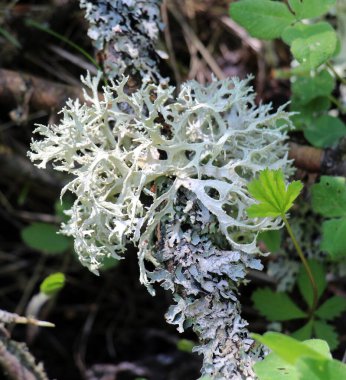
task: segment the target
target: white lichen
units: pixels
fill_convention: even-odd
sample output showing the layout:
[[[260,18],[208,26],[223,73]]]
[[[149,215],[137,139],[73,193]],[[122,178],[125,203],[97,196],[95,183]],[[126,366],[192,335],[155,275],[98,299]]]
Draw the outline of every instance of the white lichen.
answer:
[[[248,338],[245,321],[240,317],[240,307],[237,297],[237,287],[244,279],[248,268],[261,269],[256,242],[258,231],[280,228],[280,219],[249,219],[245,209],[254,202],[247,192],[247,184],[261,170],[282,168],[288,175],[291,171],[285,143],[287,126],[290,126],[289,115],[280,108],[275,114],[268,105],[255,106],[253,93],[246,80],[231,79],[213,82],[206,87],[192,81],[185,83],[177,97],[173,97],[174,88],[148,84],[131,95],[125,93],[126,78],[103,88],[103,99],[98,96],[99,77],[93,79],[89,76],[82,81],[91,90],[92,96],[85,93],[86,104],[70,101],[62,111],[63,117],[59,125],[39,126],[35,132],[44,138],[33,142],[30,158],[43,168],[50,161],[57,170],[72,174],[73,178],[62,191],[74,192],[76,199],[69,213],[71,219],[63,228],[63,232],[74,237],[76,251],[82,263],[96,273],[108,256],[119,258],[130,241],[138,246],[142,281],[153,294],[152,283],[159,281],[165,288],[173,291],[176,303],[167,314],[167,321],[178,325],[179,332],[192,325],[202,343],[196,350],[204,355],[203,373],[211,375],[213,379],[253,379],[252,364],[262,352],[252,347],[252,340]],[[147,271],[145,263],[148,259],[157,268],[152,272]]]
[[[163,80],[159,73],[158,65],[159,59],[159,53],[155,47],[157,42],[159,31],[162,27],[160,12],[160,0],[139,1],[129,0],[101,0],[97,1],[87,0],[80,0],[80,7],[85,10],[85,16],[89,24],[88,36],[91,38],[97,51],[101,53],[104,69],[107,74],[110,78],[118,78],[125,73],[128,75],[139,75],[143,83],[161,81]]]

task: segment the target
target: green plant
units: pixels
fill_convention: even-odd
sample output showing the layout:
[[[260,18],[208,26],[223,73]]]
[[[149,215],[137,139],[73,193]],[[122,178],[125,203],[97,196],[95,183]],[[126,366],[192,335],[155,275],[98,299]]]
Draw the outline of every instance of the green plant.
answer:
[[[303,267],[299,272],[297,282],[299,292],[306,304],[307,310],[303,311],[292,299],[286,292],[276,292],[269,288],[260,288],[254,291],[252,295],[252,299],[257,310],[270,321],[278,321],[305,320],[304,325],[290,335],[300,340],[306,340],[312,337],[326,340],[332,350],[336,348],[338,344],[338,336],[333,326],[327,323],[337,317],[346,310],[346,299],[339,296],[328,297],[323,303],[322,298],[327,287],[325,270],[323,264],[314,260],[309,260],[308,263],[317,286],[318,290],[318,304],[315,310],[311,310],[313,303],[313,296],[309,280]]]
[[[285,2],[266,0],[241,0],[231,4],[230,11],[231,17],[246,29],[252,36],[268,40],[280,37],[289,46],[296,63],[289,71],[277,74],[291,77],[292,85],[292,95],[291,110],[298,113],[292,118],[297,129],[301,129],[305,137],[312,145],[323,148],[330,147],[336,144],[340,138],[346,136],[346,127],[341,119],[328,113],[331,106],[336,107],[338,114],[345,114],[345,108],[339,100],[332,95],[336,87],[336,81],[345,84],[346,80],[339,75],[333,66],[332,59],[339,54],[339,43],[336,32],[330,24],[321,18],[336,4],[336,0],[289,0],[287,4]]]
[[[328,345],[323,341],[317,339],[300,342],[290,337],[278,333],[268,332],[262,336],[257,334],[253,334],[254,338],[271,349],[272,351],[262,362],[258,362],[254,368],[259,380],[276,380],[280,379],[293,380],[340,380],[346,378],[346,365],[339,361],[332,359]]]
[[[297,282],[299,290],[309,309],[304,311],[294,303],[287,293],[281,292],[273,292],[270,288],[259,289],[254,292],[252,298],[257,309],[270,321],[287,321],[297,319],[307,319],[306,324],[298,330],[293,333],[294,337],[304,340],[309,338],[313,335],[327,341],[332,349],[336,348],[338,344],[337,335],[333,327],[326,322],[333,319],[346,310],[346,299],[336,296],[330,298],[318,307],[318,303],[326,288],[326,275],[323,265],[316,261],[306,259],[287,219],[286,214],[299,194],[302,188],[301,182],[295,181],[286,186],[281,170],[274,171],[264,170],[259,174],[259,178],[248,184],[249,193],[259,202],[249,207],[246,211],[250,217],[257,217],[280,216],[296,249],[303,266],[299,273]],[[341,193],[340,186],[345,190],[344,182],[340,181],[322,178],[322,184],[314,185],[313,194],[314,203],[321,210],[329,215],[340,216],[340,208],[330,202],[326,205],[327,198],[323,184],[328,183],[328,188],[333,185],[334,191]],[[322,197],[325,201],[319,202]]]

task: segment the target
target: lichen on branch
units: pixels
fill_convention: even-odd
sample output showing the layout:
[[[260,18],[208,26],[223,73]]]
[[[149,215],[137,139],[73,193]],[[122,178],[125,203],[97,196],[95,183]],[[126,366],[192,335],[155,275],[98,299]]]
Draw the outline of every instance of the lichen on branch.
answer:
[[[192,325],[202,343],[197,349],[204,357],[203,373],[211,375],[213,379],[253,379],[252,364],[262,352],[252,348],[252,340],[247,336],[246,323],[240,316],[240,307],[237,297],[237,287],[243,282],[248,268],[261,269],[256,239],[259,231],[280,228],[280,218],[249,219],[245,210],[254,202],[248,193],[247,185],[260,170],[282,168],[287,176],[292,170],[287,156],[286,131],[290,125],[289,114],[281,108],[274,114],[269,105],[255,106],[253,92],[247,80],[241,81],[236,78],[213,82],[205,87],[193,81],[185,83],[175,98],[173,88],[148,83],[131,95],[125,93],[126,77],[103,88],[103,99],[97,94],[100,77],[94,78],[87,76],[83,81],[93,95],[85,93],[86,103],[69,101],[63,110],[60,125],[40,126],[34,131],[44,139],[33,141],[30,157],[41,168],[51,161],[55,169],[72,175],[71,180],[62,191],[72,191],[76,199],[69,213],[70,219],[62,228],[62,232],[75,238],[75,249],[83,265],[97,273],[106,257],[120,258],[130,241],[138,246],[141,280],[153,294],[153,283],[158,282],[173,292],[176,303],[167,314],[167,321],[178,325],[179,332]],[[147,270],[147,260],[154,264],[154,271]]]
[[[100,0],[96,2],[89,0],[80,0],[80,7],[85,10],[85,16],[89,24],[88,36],[91,38],[96,49],[103,64],[105,71],[110,78],[119,78],[122,74],[131,75],[137,75],[141,78],[142,83],[161,81],[164,80],[159,73],[158,64],[160,57],[160,52],[156,47],[159,31],[162,27],[160,12],[160,0],[151,0],[147,1],[137,0]]]

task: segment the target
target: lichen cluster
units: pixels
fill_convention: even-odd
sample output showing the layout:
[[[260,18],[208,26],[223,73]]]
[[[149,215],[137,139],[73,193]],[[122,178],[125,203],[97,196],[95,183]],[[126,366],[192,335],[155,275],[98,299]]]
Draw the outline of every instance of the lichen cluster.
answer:
[[[119,77],[123,74],[132,75],[139,75],[143,83],[154,81],[163,80],[159,73],[158,65],[159,59],[159,51],[155,48],[158,37],[159,31],[162,26],[160,19],[160,0],[151,0],[147,1],[137,0],[101,0],[97,1],[84,0],[80,0],[80,7],[85,10],[85,16],[89,24],[88,35],[93,42],[96,49],[100,54],[104,69],[108,76],[112,78]]]
[[[85,104],[70,100],[62,111],[63,117],[59,125],[40,126],[34,131],[44,139],[32,141],[31,159],[41,168],[51,161],[55,169],[72,174],[72,179],[62,191],[72,191],[76,199],[69,213],[70,219],[63,227],[63,232],[74,237],[76,251],[82,263],[96,273],[106,256],[120,258],[129,241],[137,245],[142,281],[153,294],[153,283],[158,282],[174,293],[175,304],[167,313],[168,322],[178,325],[179,332],[192,325],[201,340],[196,350],[204,355],[203,373],[211,375],[213,379],[253,379],[252,365],[261,353],[259,349],[254,349],[246,329],[246,322],[241,318],[237,290],[249,268],[261,269],[256,242],[258,231],[279,228],[281,220],[271,218],[249,219],[245,210],[254,202],[247,192],[247,183],[255,177],[260,170],[282,168],[288,175],[291,171],[285,143],[287,126],[290,126],[289,114],[280,109],[274,114],[268,105],[255,106],[253,93],[246,80],[231,79],[219,81],[203,86],[194,81],[183,84],[180,93],[174,97],[174,88],[151,84],[144,85],[131,95],[125,93],[126,78],[103,88],[103,98],[98,95],[99,78],[88,77],[83,81],[89,90]],[[154,265],[154,270],[148,270],[148,260]]]

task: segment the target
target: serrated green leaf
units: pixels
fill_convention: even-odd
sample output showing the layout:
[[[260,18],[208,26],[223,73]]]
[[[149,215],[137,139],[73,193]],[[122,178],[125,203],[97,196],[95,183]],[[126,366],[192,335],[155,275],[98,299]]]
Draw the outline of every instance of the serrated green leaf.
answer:
[[[41,283],[40,288],[40,292],[45,294],[49,296],[52,296],[56,294],[64,287],[65,283],[65,276],[62,272],[58,272],[53,274],[52,274],[45,278],[43,282]]]
[[[346,257],[346,238],[345,240],[346,232],[346,218],[339,219],[334,219],[323,222],[322,229],[322,234],[323,238],[321,244],[321,249],[329,253],[332,259],[337,260]]]
[[[336,1],[337,0],[289,0],[289,4],[297,19],[315,18],[327,13],[330,8],[335,5]]]
[[[328,115],[324,115],[312,120],[311,124],[304,130],[304,136],[313,146],[321,148],[325,148],[330,147],[336,144],[342,137],[346,136],[346,126],[339,118]]]
[[[330,325],[323,321],[315,321],[314,324],[314,333],[317,338],[325,340],[328,344],[331,350],[333,350],[337,348],[339,344],[338,335],[335,331],[334,327]]]
[[[305,344],[308,342],[300,342],[290,337],[280,333],[272,332],[268,332],[261,336],[257,334],[251,334],[252,337],[268,347],[276,354],[289,364],[293,365],[302,357],[308,357],[313,358],[319,360],[324,360],[330,357],[330,355],[325,353],[325,351],[322,352],[314,347],[314,344],[310,345]]]
[[[313,24],[308,24],[298,23],[293,26],[288,27],[282,32],[282,37],[285,42],[291,46],[291,51],[296,60],[304,66],[304,71],[306,68],[313,69],[318,67],[334,55],[337,45],[337,36],[335,31],[328,22],[320,22]]]
[[[279,37],[285,28],[293,22],[295,18],[284,3],[267,0],[241,0],[230,5],[230,17],[242,26],[253,36],[262,39],[271,39]]]
[[[53,225],[45,223],[34,223],[29,226],[25,227],[21,232],[21,236],[24,242],[31,248],[41,251],[45,253],[54,254],[62,253],[68,249],[72,240],[62,235],[58,235],[58,228]]]
[[[308,262],[310,268],[316,284],[318,292],[318,298],[320,298],[326,288],[327,283],[326,282],[326,274],[323,265],[319,262],[315,260],[310,259]],[[297,282],[299,290],[303,297],[309,307],[311,307],[313,303],[313,292],[311,284],[305,269],[301,264],[300,270],[298,274]]]
[[[337,296],[333,296],[327,300],[319,307],[315,313],[315,315],[316,315],[322,319],[329,320],[331,320],[341,315],[346,309],[346,299],[343,297]]]
[[[330,95],[333,90],[335,85],[335,81],[332,75],[326,70],[323,70],[317,74],[313,77],[309,76],[303,77],[298,77],[292,85],[293,96],[298,100],[301,105],[305,105],[317,97],[326,97]]]
[[[312,207],[314,211],[326,217],[339,217],[346,216],[346,179],[342,177],[322,176],[319,183],[312,186]]]
[[[272,170],[266,169],[261,171],[258,178],[252,181],[248,185],[248,191],[252,197],[261,203],[250,206],[247,210],[249,217],[262,217],[273,216],[271,217],[283,216],[292,206],[294,201],[298,196],[303,186],[300,181],[293,181],[286,187],[284,180],[283,174],[281,170]]]
[[[313,321],[311,320],[309,320],[305,325],[291,334],[292,337],[300,341],[304,341],[309,339],[312,337],[313,327]]]
[[[271,230],[269,231],[264,231],[259,234],[257,238],[257,241],[263,241],[265,244],[267,249],[271,252],[275,252],[279,250],[280,248],[282,238],[281,231],[277,230]]]
[[[272,291],[270,288],[260,288],[253,292],[252,296],[252,300],[256,309],[264,316],[271,321],[285,321],[304,318],[307,316],[291,299],[286,293]]]

